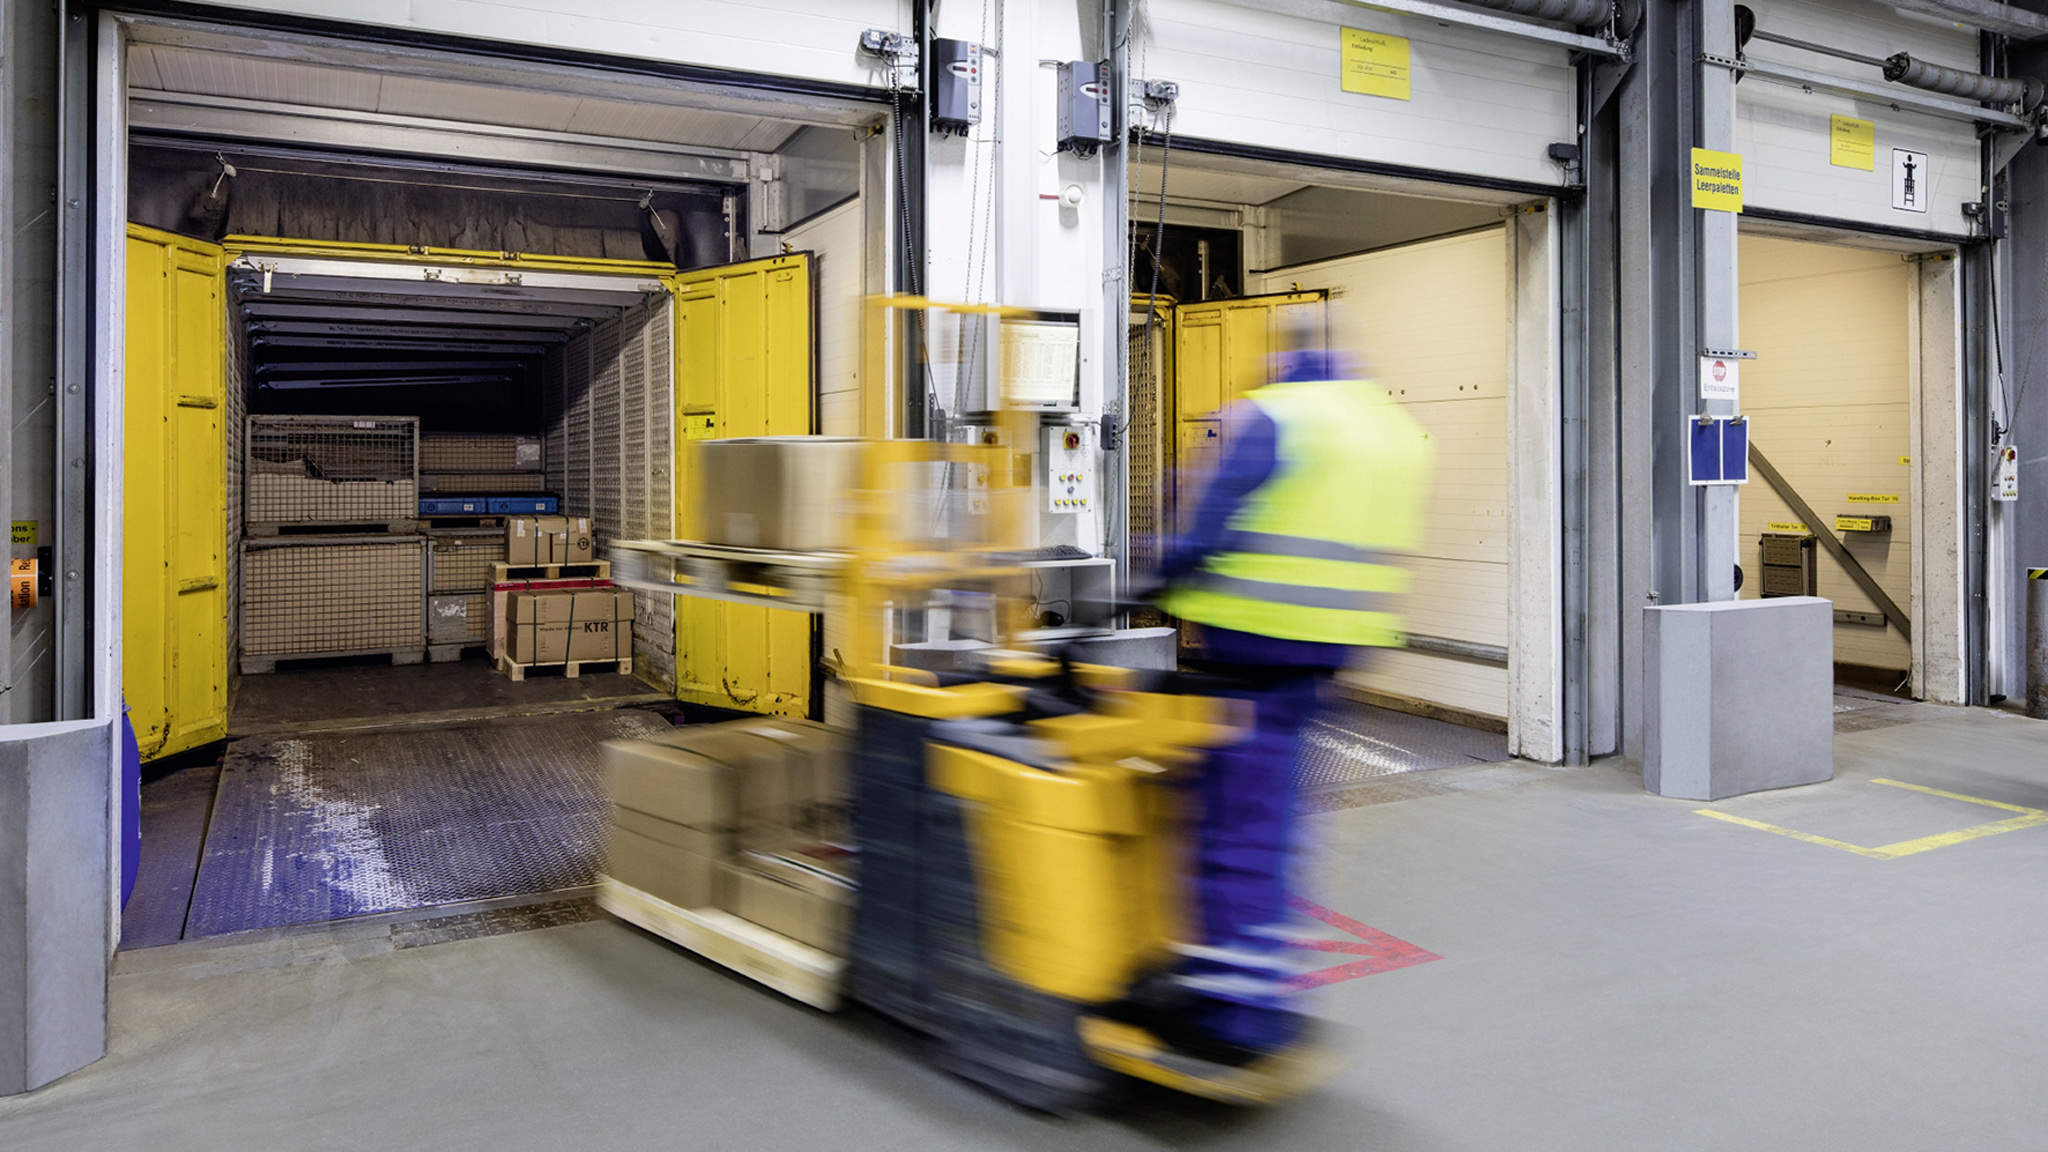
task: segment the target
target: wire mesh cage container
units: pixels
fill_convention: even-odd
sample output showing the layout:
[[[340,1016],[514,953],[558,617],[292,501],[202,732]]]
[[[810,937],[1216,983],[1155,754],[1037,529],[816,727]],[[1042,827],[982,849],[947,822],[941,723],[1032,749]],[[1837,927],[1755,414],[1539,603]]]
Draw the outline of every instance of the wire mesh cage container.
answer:
[[[538,493],[546,491],[546,477],[540,472],[423,472],[420,477],[421,493],[448,495]]]
[[[242,550],[242,672],[272,672],[278,659],[389,654],[395,664],[421,661],[425,645],[426,539],[418,536],[399,537],[288,537],[246,540]]]
[[[417,515],[418,418],[311,415],[252,415],[248,419],[245,520],[252,535],[272,535],[283,529],[382,524],[403,532]]]
[[[428,597],[428,642],[431,647],[472,647],[486,644],[489,640],[490,622],[488,617],[490,593],[480,591],[471,593],[436,593]]]
[[[542,442],[538,437],[509,434],[457,434],[435,433],[420,436],[419,467],[422,472],[471,473],[540,473],[543,465]]]
[[[437,594],[481,592],[489,590],[493,581],[492,564],[506,562],[508,555],[504,529],[456,529],[435,531],[429,534],[429,591]]]

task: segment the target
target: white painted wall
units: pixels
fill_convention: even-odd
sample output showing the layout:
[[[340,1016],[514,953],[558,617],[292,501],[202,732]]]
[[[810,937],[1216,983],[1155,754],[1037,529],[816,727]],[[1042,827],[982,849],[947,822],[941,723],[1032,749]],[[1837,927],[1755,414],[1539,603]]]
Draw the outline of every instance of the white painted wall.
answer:
[[[815,338],[820,433],[828,436],[859,435],[859,381],[862,305],[869,240],[862,203],[856,198],[791,229],[779,238],[795,251],[813,253],[813,289],[817,304]]]
[[[1278,0],[1261,6],[1212,0],[1149,0],[1133,36],[1133,71],[1146,78],[1173,80],[1181,86],[1171,125],[1175,135],[1547,185],[1562,183],[1561,171],[1544,154],[1549,143],[1576,141],[1575,76],[1565,49],[1499,34],[1341,4]],[[1411,41],[1411,99],[1405,101],[1343,92],[1340,77],[1340,39],[1343,26],[1404,36]]]
[[[1744,156],[1744,204],[1838,220],[1960,235],[1968,231],[1960,204],[1980,199],[1978,175],[1979,154],[1974,125],[1908,111],[1896,111],[1882,104],[1747,78],[1737,86],[1736,151]],[[1927,62],[1974,71],[1979,69],[1975,34],[1908,18],[1873,0],[1749,0],[1760,30],[1879,58],[1904,50]],[[1926,214],[1891,208],[1891,151],[1894,147],[1927,153],[1932,171],[1932,198]],[[1781,63],[1878,86],[1885,85],[1878,69],[1792,47],[1752,40],[1745,51],[1752,59]],[[1829,141],[1833,114],[1872,121],[1875,132],[1875,171],[1831,165]]]
[[[871,87],[880,83],[870,61],[855,50],[860,32],[871,27],[910,32],[908,0],[616,0],[598,7],[569,0],[355,0],[340,6],[329,0],[242,0],[220,7],[382,26],[449,36]]]
[[[1509,240],[1500,226],[1464,235],[1275,271],[1254,279],[1253,292],[1281,291],[1293,285],[1331,292],[1333,337],[1365,355],[1367,372],[1427,428],[1438,454],[1422,548],[1412,564],[1414,585],[1404,609],[1412,632],[1493,645],[1510,644],[1509,387],[1513,305]],[[1371,666],[1345,676],[1361,687],[1505,719],[1511,713],[1508,669],[1411,651],[1378,653]]]

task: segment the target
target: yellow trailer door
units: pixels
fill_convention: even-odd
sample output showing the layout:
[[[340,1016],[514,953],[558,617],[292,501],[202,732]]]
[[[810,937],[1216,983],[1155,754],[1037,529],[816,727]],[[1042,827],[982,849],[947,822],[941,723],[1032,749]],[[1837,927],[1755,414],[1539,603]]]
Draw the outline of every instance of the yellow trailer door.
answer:
[[[223,259],[221,247],[130,224],[127,243],[124,485],[123,686],[144,760],[177,752],[225,737],[227,653],[225,434],[222,422],[225,397]]]
[[[812,268],[809,255],[801,253],[684,273],[669,279],[675,299],[676,399],[676,536],[694,538],[691,516],[698,482],[689,443],[694,440],[808,434],[814,431]],[[763,713],[802,716],[810,710],[814,621],[804,613],[684,597],[677,603],[677,696],[683,701]]]

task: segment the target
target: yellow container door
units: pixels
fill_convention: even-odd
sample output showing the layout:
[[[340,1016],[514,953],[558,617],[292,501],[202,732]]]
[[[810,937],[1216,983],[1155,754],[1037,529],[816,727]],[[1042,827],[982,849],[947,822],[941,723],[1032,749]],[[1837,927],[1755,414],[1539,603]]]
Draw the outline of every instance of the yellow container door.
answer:
[[[669,278],[675,302],[677,460],[676,534],[685,540],[701,536],[692,522],[698,481],[689,442],[706,439],[810,434],[813,430],[813,329],[812,268],[807,253],[694,271]],[[689,702],[770,714],[802,716],[810,710],[813,619],[805,613],[680,596],[676,607],[678,699]]]
[[[123,686],[144,760],[167,755],[225,737],[227,704],[226,537],[223,255],[221,247],[130,224],[127,245],[124,484]]]

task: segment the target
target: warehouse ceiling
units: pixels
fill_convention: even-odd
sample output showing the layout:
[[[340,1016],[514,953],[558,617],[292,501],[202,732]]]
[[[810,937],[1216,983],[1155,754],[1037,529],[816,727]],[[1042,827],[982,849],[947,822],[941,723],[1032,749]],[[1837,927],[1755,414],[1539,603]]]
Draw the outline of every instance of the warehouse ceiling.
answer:
[[[497,423],[524,426],[546,354],[643,299],[646,283],[638,277],[586,277],[575,287],[530,287],[278,274],[267,278],[246,261],[231,266],[228,287],[246,339],[243,375],[251,412],[413,412],[444,428],[487,430]]]
[[[170,94],[219,100],[241,100],[439,120],[746,151],[774,151],[800,126],[783,119],[634,100],[619,99],[389,73],[373,68],[277,59],[229,47],[198,48],[136,43],[129,48],[128,70],[132,91],[142,99]]]
[[[471,55],[370,41],[342,40],[271,30],[255,33],[180,19],[126,19],[128,81],[139,127],[164,114],[157,103],[274,106],[364,118],[417,119],[717,150],[773,151],[804,125],[858,126],[875,120],[873,105],[689,81],[671,77],[586,69],[502,56]]]

